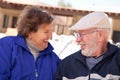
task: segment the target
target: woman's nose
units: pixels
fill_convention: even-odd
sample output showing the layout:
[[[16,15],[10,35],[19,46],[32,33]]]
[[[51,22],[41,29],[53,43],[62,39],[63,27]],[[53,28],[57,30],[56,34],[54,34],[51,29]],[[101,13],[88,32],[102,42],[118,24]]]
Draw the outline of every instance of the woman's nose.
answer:
[[[52,39],[52,33],[49,33],[48,36],[49,39]]]

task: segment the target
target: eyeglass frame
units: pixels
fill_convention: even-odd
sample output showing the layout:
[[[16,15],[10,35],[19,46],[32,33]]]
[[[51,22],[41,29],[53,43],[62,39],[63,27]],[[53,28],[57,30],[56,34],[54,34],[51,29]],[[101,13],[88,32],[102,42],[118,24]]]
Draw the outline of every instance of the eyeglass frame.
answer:
[[[75,39],[76,38],[81,38],[85,35],[89,34],[90,33],[98,32],[98,30],[93,30],[95,31],[92,31],[85,33],[82,34],[78,32],[74,32]]]

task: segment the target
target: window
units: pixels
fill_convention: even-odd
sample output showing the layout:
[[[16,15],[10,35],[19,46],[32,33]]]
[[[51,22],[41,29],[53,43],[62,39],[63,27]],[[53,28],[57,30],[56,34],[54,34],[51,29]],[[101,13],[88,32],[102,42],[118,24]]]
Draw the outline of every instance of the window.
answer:
[[[58,28],[57,34],[58,33],[60,35],[64,33],[64,26],[63,25],[59,25]]]
[[[4,15],[4,17],[3,28],[7,28],[8,24],[9,16],[8,15]]]
[[[12,20],[12,24],[11,27],[14,28],[16,27],[17,17],[13,16]]]
[[[120,31],[114,31],[113,34],[113,38],[112,36],[113,39],[114,44],[115,43],[120,42]]]

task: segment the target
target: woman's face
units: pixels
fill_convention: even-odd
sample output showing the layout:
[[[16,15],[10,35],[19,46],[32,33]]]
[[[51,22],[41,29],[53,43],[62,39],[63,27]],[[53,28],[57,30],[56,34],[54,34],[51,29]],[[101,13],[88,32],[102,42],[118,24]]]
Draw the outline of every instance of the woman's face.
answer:
[[[43,50],[48,47],[48,40],[52,38],[52,34],[53,26],[51,22],[50,24],[46,24],[40,25],[37,32],[31,32],[28,37],[28,38],[34,46],[41,50]]]

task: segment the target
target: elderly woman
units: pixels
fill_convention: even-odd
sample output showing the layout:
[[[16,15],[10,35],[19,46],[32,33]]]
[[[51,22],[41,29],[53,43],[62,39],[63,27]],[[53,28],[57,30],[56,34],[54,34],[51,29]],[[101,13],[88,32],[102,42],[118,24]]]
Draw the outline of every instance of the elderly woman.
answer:
[[[57,55],[53,52],[53,48],[48,41],[48,40],[52,38],[52,31],[53,27],[52,23],[53,19],[47,12],[41,10],[37,7],[33,6],[27,6],[22,12],[19,17],[17,22],[18,34],[17,36],[11,36],[0,39],[0,80],[54,80],[53,78],[58,64],[60,60]]]

